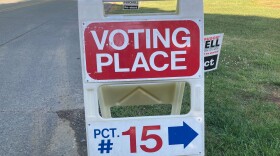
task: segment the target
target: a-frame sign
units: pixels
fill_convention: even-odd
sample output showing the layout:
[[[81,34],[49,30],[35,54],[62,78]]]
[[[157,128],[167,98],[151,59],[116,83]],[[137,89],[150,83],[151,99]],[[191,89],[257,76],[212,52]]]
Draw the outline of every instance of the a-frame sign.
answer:
[[[114,15],[105,15],[103,1],[117,2],[121,0],[78,0],[79,14],[79,24],[83,79],[88,155],[92,156],[109,155],[113,156],[148,155],[162,156],[193,155],[204,155],[204,64],[203,47],[204,25],[203,0],[177,0],[177,13],[163,14]],[[161,103],[170,102],[172,106],[172,115],[117,118],[111,118],[110,108],[115,105],[133,105],[133,101],[137,104]],[[191,90],[191,108],[188,114],[180,115],[181,105],[185,83],[189,83]],[[153,90],[160,90],[162,94],[154,94]]]

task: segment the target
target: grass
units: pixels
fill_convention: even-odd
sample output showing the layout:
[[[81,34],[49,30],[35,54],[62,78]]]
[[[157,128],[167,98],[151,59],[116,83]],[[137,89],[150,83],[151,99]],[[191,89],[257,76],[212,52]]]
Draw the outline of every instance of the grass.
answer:
[[[206,149],[207,155],[259,155],[276,156],[280,155],[280,84],[280,47],[279,43],[280,35],[280,12],[279,1],[275,0],[266,1],[254,0],[247,1],[237,0],[230,1],[216,0],[207,0],[205,3],[205,33],[209,34],[222,32],[225,33],[224,41],[221,58],[218,70],[206,75],[206,100],[205,104],[206,124]],[[212,86],[208,85],[212,83]]]
[[[206,155],[223,156],[256,156],[280,156],[280,52],[280,4],[279,0],[205,0],[205,34],[225,33],[218,70],[205,74],[205,93],[206,143]],[[146,7],[152,10],[173,10],[168,6],[157,6],[147,5]]]
[[[250,16],[269,17],[280,18],[280,11],[279,13],[280,5],[280,1],[276,0],[232,0],[228,1],[224,0],[215,0],[209,1],[211,0],[205,0],[204,2],[205,9],[205,13],[217,14],[230,15]]]

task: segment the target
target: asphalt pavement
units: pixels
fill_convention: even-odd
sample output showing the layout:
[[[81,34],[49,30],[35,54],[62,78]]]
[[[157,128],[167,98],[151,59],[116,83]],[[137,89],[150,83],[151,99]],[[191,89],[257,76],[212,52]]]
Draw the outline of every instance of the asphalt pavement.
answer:
[[[71,156],[86,155],[86,146],[84,118],[83,103],[82,80],[79,40],[77,2],[73,0],[33,0],[7,4],[0,4],[0,156],[62,156]]]

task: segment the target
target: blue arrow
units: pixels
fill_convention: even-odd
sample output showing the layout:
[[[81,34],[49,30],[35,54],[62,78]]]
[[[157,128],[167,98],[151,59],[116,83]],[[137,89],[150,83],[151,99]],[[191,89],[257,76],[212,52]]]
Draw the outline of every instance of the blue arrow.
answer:
[[[186,148],[198,135],[199,134],[195,131],[189,126],[184,122],[183,121],[183,126],[172,127],[168,127],[168,133],[169,141],[169,145],[173,145],[184,144],[184,148]]]

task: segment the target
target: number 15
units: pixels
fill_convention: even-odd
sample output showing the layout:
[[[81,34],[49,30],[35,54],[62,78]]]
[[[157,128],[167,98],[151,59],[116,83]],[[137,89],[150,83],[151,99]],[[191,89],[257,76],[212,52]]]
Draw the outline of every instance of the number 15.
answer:
[[[155,134],[148,134],[148,131],[151,130],[160,130],[160,125],[157,125],[153,126],[143,126],[142,134],[141,139],[141,141],[145,141],[151,139],[156,141],[156,145],[154,147],[150,148],[145,145],[140,145],[140,148],[144,151],[149,153],[156,152],[161,149],[163,143],[161,137]],[[132,126],[134,127],[130,127],[130,129],[124,132],[122,132],[122,135],[129,135],[130,137],[130,151],[131,153],[135,153],[137,152],[136,138],[136,127]]]

